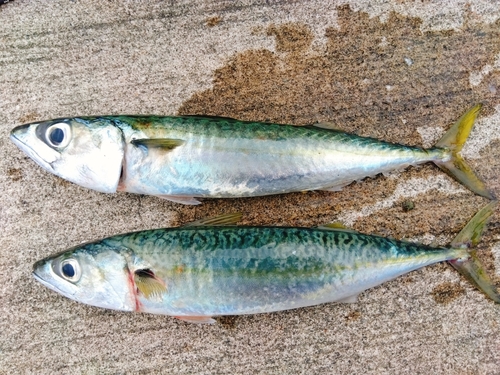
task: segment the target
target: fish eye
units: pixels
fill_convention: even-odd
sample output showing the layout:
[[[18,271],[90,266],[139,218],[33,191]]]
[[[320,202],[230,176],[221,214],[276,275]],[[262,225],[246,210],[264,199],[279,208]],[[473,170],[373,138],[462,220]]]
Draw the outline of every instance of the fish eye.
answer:
[[[79,264],[76,259],[66,259],[60,263],[60,275],[65,279],[71,282],[76,282],[80,279],[81,275],[81,272]]]
[[[45,138],[50,146],[58,148],[66,147],[69,143],[71,139],[71,133],[70,126],[66,123],[62,122],[58,123],[52,125],[47,128],[45,134]]]

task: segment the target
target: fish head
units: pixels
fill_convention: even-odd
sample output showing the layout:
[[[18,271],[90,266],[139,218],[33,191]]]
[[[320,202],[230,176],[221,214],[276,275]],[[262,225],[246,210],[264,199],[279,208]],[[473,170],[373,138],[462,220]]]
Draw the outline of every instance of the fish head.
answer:
[[[84,187],[102,192],[111,193],[116,191],[121,176],[124,153],[124,143],[122,131],[112,123],[108,118],[65,118],[22,125],[12,129],[10,139],[32,159],[43,168],[56,175]]]
[[[101,244],[87,244],[41,260],[35,263],[33,269],[33,275],[35,279],[47,287],[73,300],[93,306],[124,311],[136,311],[136,303],[134,290],[128,269],[126,256],[120,251]]]

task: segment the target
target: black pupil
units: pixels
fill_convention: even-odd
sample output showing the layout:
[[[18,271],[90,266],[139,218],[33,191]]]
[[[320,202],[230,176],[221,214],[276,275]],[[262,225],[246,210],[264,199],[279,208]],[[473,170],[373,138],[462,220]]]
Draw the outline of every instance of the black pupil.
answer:
[[[63,141],[64,137],[64,132],[63,130],[59,128],[56,128],[51,131],[49,136],[50,140],[54,145],[58,145]]]
[[[65,276],[70,278],[74,277],[75,273],[75,271],[73,265],[67,263],[62,266],[62,271]]]

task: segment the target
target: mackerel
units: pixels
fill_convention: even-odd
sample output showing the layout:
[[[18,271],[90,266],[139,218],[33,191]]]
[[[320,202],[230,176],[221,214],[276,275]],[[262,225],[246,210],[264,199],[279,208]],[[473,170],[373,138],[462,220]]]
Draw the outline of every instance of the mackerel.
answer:
[[[459,153],[469,134],[481,105],[476,105],[458,120],[454,125],[433,148],[424,149],[385,142],[318,126],[297,126],[238,121],[233,119],[192,116],[165,117],[153,116],[110,116],[63,118],[19,126],[11,131],[11,140],[41,166],[50,172],[84,187],[107,193],[119,191],[157,196],[185,204],[200,204],[199,198],[230,198],[260,196],[310,190],[339,190],[353,181],[423,163],[432,162],[479,195],[492,199],[493,195],[465,162]]]
[[[200,323],[214,323],[213,316],[265,313],[297,308],[331,302],[354,302],[361,292],[419,268],[439,262],[448,261],[496,303],[500,303],[500,297],[475,255],[466,246],[478,243],[481,233],[496,204],[492,202],[480,211],[458,235],[450,248],[437,248],[360,233],[329,225],[317,228],[269,227],[239,227],[233,225],[239,215],[229,215],[179,228],[157,229],[115,236],[78,246],[40,261],[34,265],[34,277],[46,286],[74,300],[103,308],[171,315],[186,321]]]

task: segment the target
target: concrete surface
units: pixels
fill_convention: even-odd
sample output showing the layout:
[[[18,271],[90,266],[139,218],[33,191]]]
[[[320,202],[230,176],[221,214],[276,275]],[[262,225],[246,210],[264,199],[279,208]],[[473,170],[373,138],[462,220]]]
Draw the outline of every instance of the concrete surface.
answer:
[[[168,317],[107,311],[72,302],[38,284],[30,275],[33,261],[79,243],[126,231],[175,225],[224,212],[243,211],[245,224],[314,225],[340,220],[360,231],[445,245],[486,201],[461,187],[431,164],[353,184],[336,193],[319,192],[240,200],[208,200],[200,207],[187,207],[150,197],[123,194],[107,195],[88,191],[42,171],[9,141],[8,132],[16,125],[37,120],[78,115],[136,113],[174,114],[191,113],[300,124],[330,120],[346,131],[407,144],[431,146],[467,108],[480,101],[486,105],[463,154],[496,194],[500,196],[500,4],[496,1],[406,1],[402,0],[356,1],[160,1],[13,1],[0,6],[0,239],[0,373],[72,374],[173,373],[233,374],[263,373],[401,374],[500,374],[500,310],[444,263],[423,269],[362,294],[358,304],[331,304],[273,314],[219,318],[215,326],[190,325]],[[494,279],[500,284],[500,222],[496,214],[478,250]],[[409,200],[415,209],[404,210]]]

